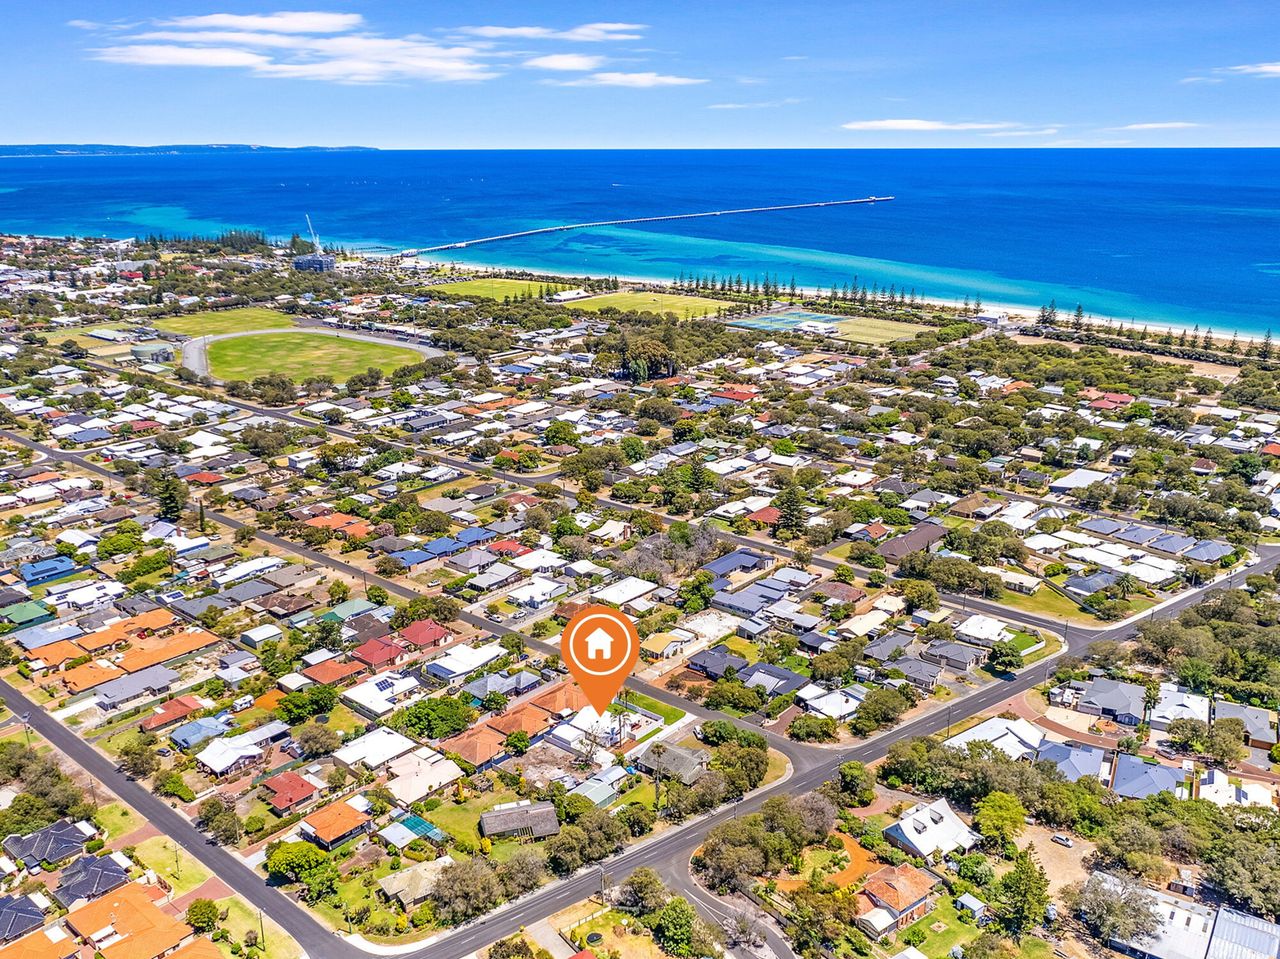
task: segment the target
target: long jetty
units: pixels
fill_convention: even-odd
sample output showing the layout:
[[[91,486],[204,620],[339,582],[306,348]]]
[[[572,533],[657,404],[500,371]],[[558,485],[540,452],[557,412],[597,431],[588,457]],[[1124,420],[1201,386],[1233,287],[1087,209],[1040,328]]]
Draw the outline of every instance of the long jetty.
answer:
[[[406,256],[460,249],[471,246],[551,233],[594,228],[723,216],[875,203],[893,201],[893,196],[872,196],[862,198],[801,203],[701,212],[608,220],[552,226],[485,237],[428,247],[403,250],[400,255]]]

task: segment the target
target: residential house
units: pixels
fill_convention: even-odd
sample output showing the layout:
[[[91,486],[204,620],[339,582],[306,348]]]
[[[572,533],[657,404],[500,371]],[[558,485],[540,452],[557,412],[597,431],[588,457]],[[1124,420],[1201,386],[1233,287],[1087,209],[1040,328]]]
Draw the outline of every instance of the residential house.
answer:
[[[350,801],[337,801],[310,814],[299,823],[299,833],[322,848],[330,851],[368,833],[372,820],[368,814],[355,808]]]
[[[1142,799],[1164,792],[1170,792],[1182,799],[1184,778],[1180,771],[1158,763],[1145,761],[1142,757],[1124,753],[1117,753],[1111,777],[1110,788],[1119,796],[1131,799]]]
[[[524,800],[499,805],[481,814],[479,828],[482,835],[491,839],[512,837],[540,839],[558,834],[560,827],[554,804],[546,801],[535,802]]]
[[[957,852],[965,853],[977,845],[981,837],[964,823],[951,808],[946,799],[939,799],[929,803],[918,803],[905,811],[897,821],[884,830],[884,838],[908,854],[931,860]]]
[[[932,891],[939,881],[930,874],[908,863],[895,866],[885,866],[871,874],[857,894],[857,925],[873,939],[878,939],[893,931],[904,929],[930,912],[933,906]]]

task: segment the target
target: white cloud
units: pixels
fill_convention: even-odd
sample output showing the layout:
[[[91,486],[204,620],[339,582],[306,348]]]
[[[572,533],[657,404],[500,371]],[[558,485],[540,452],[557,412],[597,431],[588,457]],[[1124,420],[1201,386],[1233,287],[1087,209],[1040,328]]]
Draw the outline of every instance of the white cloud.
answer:
[[[1112,131],[1141,131],[1182,129],[1200,127],[1199,123],[1184,121],[1162,121],[1160,122],[1138,122],[1115,127],[1105,128]]]
[[[1196,76],[1190,76],[1183,78],[1179,81],[1182,84],[1215,84],[1222,83],[1223,79],[1220,77],[1205,76],[1200,75]]]
[[[139,32],[93,51],[95,60],[140,66],[241,67],[260,77],[306,79],[346,84],[370,84],[409,80],[452,82],[485,80],[501,75],[475,46],[445,45],[417,34],[393,38],[359,30],[364,22],[360,15],[298,12],[249,16],[218,14],[161,20],[160,28]]]
[[[524,62],[524,66],[538,69],[562,71],[589,71],[598,69],[605,61],[605,57],[580,54],[550,54],[529,59]]]
[[[803,98],[783,98],[774,100],[747,102],[732,102],[709,104],[706,109],[719,110],[734,110],[765,109],[797,104],[803,102]]]
[[[189,47],[177,45],[142,44],[136,45],[124,45],[96,50],[95,59],[107,62],[148,66],[233,67],[260,67],[269,63],[269,58],[243,50],[219,47]]]
[[[1280,78],[1280,61],[1245,64],[1222,68],[1216,72],[1229,74],[1248,75],[1269,78]]]
[[[996,130],[1015,126],[1014,124],[1001,122],[953,122],[912,118],[894,118],[888,119],[854,121],[843,124],[843,129],[863,131],[896,131],[911,132]]]
[[[179,17],[161,21],[161,25],[195,29],[220,29],[281,32],[286,33],[318,33],[322,34],[346,32],[361,27],[365,21],[360,14],[319,12],[278,12],[265,15],[243,15],[224,13]]]
[[[703,79],[661,74],[654,72],[600,72],[579,80],[562,81],[557,85],[570,86],[608,86],[634,88],[649,88],[693,85],[708,82]]]
[[[991,137],[1024,137],[1047,136],[1055,135],[1059,133],[1059,128],[1055,127],[1045,127],[1047,128],[1020,130],[1003,130],[981,134],[984,136]]]
[[[585,24],[565,30],[560,30],[539,26],[473,26],[461,28],[460,32],[473,36],[489,39],[549,39],[588,42],[634,40],[642,39],[641,32],[647,29],[647,25],[627,23],[598,22]]]
[[[452,38],[418,33],[387,35],[375,32],[359,13],[287,11],[258,14],[215,13],[150,20],[147,25],[130,24],[123,34],[106,25],[77,20],[77,27],[98,33],[99,43],[90,55],[100,61],[144,67],[171,67],[175,66],[241,68],[258,77],[303,79],[345,84],[373,84],[409,81],[459,82],[487,80],[501,75],[506,64],[521,63],[529,69],[585,74],[564,84],[642,88],[696,84],[706,81],[658,72],[601,72],[607,57],[575,53],[532,54],[527,48],[529,39],[592,42],[638,39],[646,25],[617,22],[591,22],[563,29],[540,26],[482,26],[453,31]]]

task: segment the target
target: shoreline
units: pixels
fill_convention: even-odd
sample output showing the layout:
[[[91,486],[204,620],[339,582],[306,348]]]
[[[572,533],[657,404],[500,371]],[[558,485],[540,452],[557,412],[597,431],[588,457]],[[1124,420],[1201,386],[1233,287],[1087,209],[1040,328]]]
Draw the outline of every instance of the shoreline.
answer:
[[[1189,336],[1198,325],[1177,321],[1138,320],[1086,313],[1085,326],[1104,334],[1119,335],[1119,328],[1141,328],[1154,335],[1171,332],[1176,336],[1185,331]],[[452,265],[463,270],[470,270],[480,274],[516,271],[563,280],[575,279],[584,276],[595,279],[615,274],[572,274],[536,268],[521,264],[494,265],[469,263],[462,260],[439,260],[421,255],[411,258],[423,264],[444,267]],[[1034,323],[1040,310],[1038,305],[983,301],[983,312],[1003,312]],[[1225,343],[1233,334],[1241,344],[1262,343],[1266,335],[1236,330],[1213,330],[1214,343]],[[618,282],[670,287],[671,279],[617,275]],[[821,298],[824,288],[797,286],[798,298]],[[925,308],[936,307],[955,309],[953,304],[922,298]],[[364,256],[371,259],[388,259],[397,254],[369,254]],[[1070,317],[1074,310],[1059,308],[1059,317]],[[1199,325],[1198,336],[1210,331],[1210,327]]]
[[[1233,336],[1244,345],[1264,342],[1267,333],[1247,332],[1238,328],[1212,328],[1205,324],[1188,323],[1181,320],[1142,320],[1098,313],[1086,313],[1085,325],[1104,333],[1117,333],[1120,328],[1141,328],[1154,335],[1171,332],[1176,336],[1185,331],[1189,336],[1198,325],[1200,336],[1212,329],[1215,343],[1224,343]],[[426,254],[419,254],[405,261],[421,264],[420,268],[451,265],[484,274],[508,271],[517,271],[556,278],[560,280],[584,277],[595,279],[613,277],[624,283],[655,285],[670,289],[671,278],[616,274],[605,271],[598,273],[567,273],[554,269],[537,268],[518,263],[478,263],[460,259],[445,259]],[[1040,305],[989,300],[982,300],[984,312],[1000,312],[1034,321],[1040,309]],[[13,233],[0,229],[0,236],[25,237],[42,240],[59,240],[67,237],[62,234]],[[355,258],[376,261],[399,257],[399,252],[360,252],[352,254]],[[797,286],[797,295],[801,297],[820,298],[829,287]],[[920,297],[926,308],[933,307],[958,309],[960,303]],[[109,242],[137,241],[136,235],[129,237],[100,237]],[[1059,317],[1070,317],[1075,307],[1059,307]],[[86,235],[72,234],[76,238],[83,239]],[[337,241],[335,245],[341,247],[345,241]],[[394,245],[384,244],[394,251]]]

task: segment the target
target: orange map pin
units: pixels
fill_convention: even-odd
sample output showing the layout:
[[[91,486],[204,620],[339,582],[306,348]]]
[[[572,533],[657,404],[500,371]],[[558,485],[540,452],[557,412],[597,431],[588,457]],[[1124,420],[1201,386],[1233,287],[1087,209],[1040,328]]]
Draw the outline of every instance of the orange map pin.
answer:
[[[629,617],[613,607],[596,604],[582,609],[569,620],[562,635],[561,656],[596,712],[604,715],[638,658],[640,642],[635,626]]]

